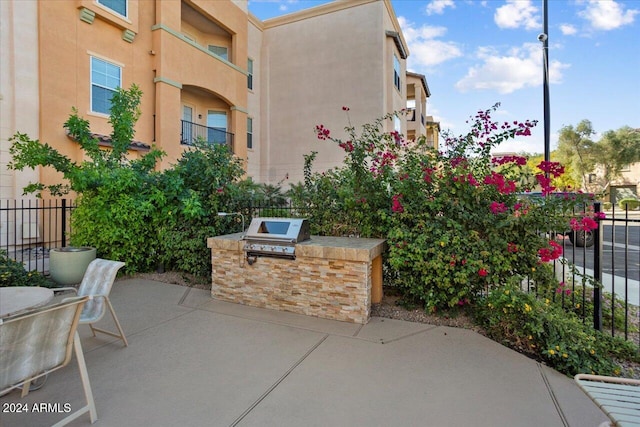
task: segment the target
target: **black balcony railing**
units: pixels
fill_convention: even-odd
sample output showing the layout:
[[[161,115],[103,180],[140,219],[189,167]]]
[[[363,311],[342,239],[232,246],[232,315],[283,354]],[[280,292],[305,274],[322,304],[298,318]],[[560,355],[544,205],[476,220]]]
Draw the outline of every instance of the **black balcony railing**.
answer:
[[[192,145],[196,140],[200,139],[211,144],[226,144],[229,148],[231,152],[233,152],[234,146],[234,134],[227,132],[223,129],[209,127],[184,120],[182,120],[181,135],[181,144],[188,145]]]

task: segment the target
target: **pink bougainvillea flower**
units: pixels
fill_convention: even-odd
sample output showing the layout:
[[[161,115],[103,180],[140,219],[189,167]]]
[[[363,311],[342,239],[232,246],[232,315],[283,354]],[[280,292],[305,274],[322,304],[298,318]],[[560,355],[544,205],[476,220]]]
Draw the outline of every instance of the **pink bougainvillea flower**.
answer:
[[[542,171],[547,173],[553,177],[559,177],[565,172],[565,168],[560,163],[556,162],[546,161],[542,161],[537,167]]]
[[[506,156],[496,157],[492,158],[491,162],[498,165],[502,165],[510,163],[513,163],[519,166],[523,166],[526,165],[527,160],[526,158],[522,156],[513,155],[510,155]]]
[[[495,201],[493,201],[490,206],[491,212],[495,215],[505,212],[507,209],[504,203],[500,203]]]
[[[350,109],[349,107],[345,106],[343,106],[342,109],[344,111],[349,111]]]
[[[598,223],[593,219],[589,217],[585,217],[580,220],[573,218],[570,221],[570,226],[572,230],[577,231],[590,231],[598,228]]]
[[[507,195],[512,193],[516,191],[516,185],[515,181],[507,181],[503,175],[492,170],[491,175],[486,176],[484,180],[484,184],[492,185],[496,188],[499,193]]]
[[[396,213],[400,213],[404,212],[404,208],[400,200],[402,198],[402,194],[397,194],[392,197],[392,211]]]
[[[318,139],[323,140],[325,140],[329,138],[330,133],[329,129],[325,128],[321,123],[320,125],[316,125],[315,130]]]
[[[484,268],[480,268],[478,271],[478,275],[482,277],[486,277],[488,273],[488,271]]]
[[[347,142],[342,142],[338,144],[341,148],[342,148],[347,152],[351,152],[354,150],[354,146],[352,142],[350,141],[345,141]]]
[[[538,254],[541,262],[549,262],[554,260],[560,257],[563,253],[562,246],[558,243],[554,241],[549,241],[549,247],[542,248],[538,250]]]
[[[553,192],[556,188],[557,187],[552,186],[551,183],[551,178],[549,178],[541,174],[534,176],[542,188],[542,194],[546,196],[547,195]]]

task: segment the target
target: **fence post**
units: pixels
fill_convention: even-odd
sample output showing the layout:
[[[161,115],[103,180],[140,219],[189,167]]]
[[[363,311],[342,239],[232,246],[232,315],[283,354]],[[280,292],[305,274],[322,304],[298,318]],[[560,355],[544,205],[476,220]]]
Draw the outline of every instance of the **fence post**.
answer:
[[[62,247],[66,247],[66,222],[67,224],[66,217],[67,201],[66,199],[62,199],[61,226],[61,241]]]
[[[593,231],[594,235],[594,277],[599,285],[594,287],[594,294],[593,301],[594,305],[593,320],[594,329],[601,331],[602,329],[602,309],[601,305],[602,297],[602,268],[601,264],[603,244],[602,221],[599,217],[599,213],[601,212],[601,202],[594,202],[594,210],[598,227]]]

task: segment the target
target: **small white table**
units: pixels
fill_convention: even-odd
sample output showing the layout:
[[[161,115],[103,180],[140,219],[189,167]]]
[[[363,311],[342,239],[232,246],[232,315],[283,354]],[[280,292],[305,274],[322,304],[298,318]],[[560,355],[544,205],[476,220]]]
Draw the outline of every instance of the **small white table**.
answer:
[[[54,293],[52,289],[41,287],[32,287],[27,286],[23,287],[0,287],[0,318],[9,316],[31,308],[39,307],[48,303],[53,299]]]

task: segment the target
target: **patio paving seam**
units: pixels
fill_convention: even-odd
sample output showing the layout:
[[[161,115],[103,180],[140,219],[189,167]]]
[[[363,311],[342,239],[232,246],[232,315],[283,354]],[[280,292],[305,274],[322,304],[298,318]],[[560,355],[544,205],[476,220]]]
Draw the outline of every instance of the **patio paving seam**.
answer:
[[[321,333],[331,336],[335,336],[358,340],[371,343],[380,344],[385,344],[394,342],[420,334],[440,327],[436,325],[431,325],[425,329],[416,332],[391,339],[385,341],[383,338],[366,338],[357,336],[366,325],[366,324],[361,325],[355,333],[351,335],[338,333],[327,332],[322,330],[305,327],[285,322],[281,322],[270,320],[248,315],[232,314],[225,312],[214,310],[195,308],[193,310],[200,310],[218,314],[219,315],[266,323],[275,325],[288,327],[305,331]]]
[[[179,300],[178,305],[182,306],[184,302],[188,296],[191,290],[190,286],[189,288],[188,286],[184,293],[181,299]]]
[[[542,378],[546,388],[555,407],[562,422],[565,427],[569,427],[570,425],[558,401],[546,375],[543,369],[541,364],[537,361],[536,365]]]
[[[154,329],[166,324],[198,310],[193,308],[183,306],[190,309],[190,311],[178,315],[169,319],[164,320],[151,326],[139,330],[134,332],[129,332],[125,331],[125,334],[128,340],[128,341],[132,341],[128,338],[135,337],[142,333]],[[90,353],[103,348],[112,344],[116,343],[120,344],[121,340],[118,338],[109,339],[111,338],[104,338],[104,343],[83,351],[85,354]],[[102,334],[98,336],[102,339]],[[122,347],[122,349],[126,349],[128,347]]]
[[[365,325],[366,324],[361,324],[358,328],[354,333],[352,336],[355,337],[359,336],[358,335],[364,327]]]
[[[326,334],[314,345],[297,361],[272,385],[253,403],[232,423],[231,422],[230,427],[235,427],[256,407],[274,390],[310,355],[330,336],[330,334]]]
[[[427,332],[440,328],[436,325],[431,325],[431,326],[419,331],[414,332],[409,334],[394,338],[388,340],[380,339],[380,344],[386,344],[399,341],[408,338]]]

